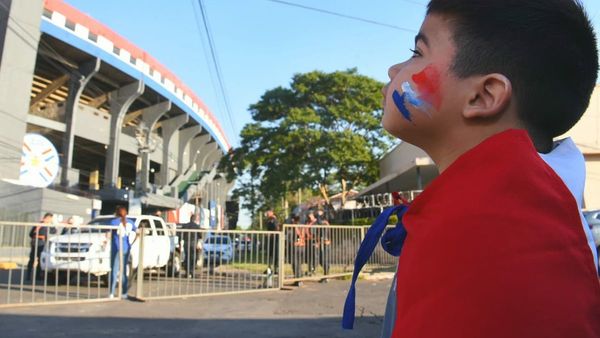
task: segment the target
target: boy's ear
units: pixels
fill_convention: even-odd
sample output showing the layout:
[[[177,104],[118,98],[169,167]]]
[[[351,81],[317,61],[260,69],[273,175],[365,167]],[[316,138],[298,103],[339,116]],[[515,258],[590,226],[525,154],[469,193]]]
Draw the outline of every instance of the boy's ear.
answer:
[[[473,79],[472,90],[465,108],[463,111],[463,117],[468,119],[479,118],[487,118],[494,117],[502,113],[509,104],[512,96],[512,85],[510,81],[506,76],[497,73],[493,73]]]

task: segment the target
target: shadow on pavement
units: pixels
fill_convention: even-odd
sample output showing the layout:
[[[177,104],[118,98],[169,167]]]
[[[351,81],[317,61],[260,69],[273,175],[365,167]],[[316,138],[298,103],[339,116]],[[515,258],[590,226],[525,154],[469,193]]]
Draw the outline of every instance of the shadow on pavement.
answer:
[[[246,337],[284,338],[351,337],[378,337],[381,323],[381,317],[374,316],[357,318],[354,331],[341,330],[341,318],[325,318],[246,319],[177,319],[82,317],[39,316],[25,315],[10,315],[2,314],[0,318],[1,337],[123,337],[198,337],[215,338]]]

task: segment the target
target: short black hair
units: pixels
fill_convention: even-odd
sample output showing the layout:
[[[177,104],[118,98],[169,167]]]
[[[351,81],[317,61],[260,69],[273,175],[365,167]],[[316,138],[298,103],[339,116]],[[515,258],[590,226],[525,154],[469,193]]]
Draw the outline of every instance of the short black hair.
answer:
[[[559,136],[575,125],[587,108],[596,83],[598,67],[598,53],[595,33],[582,4],[576,0],[430,0],[426,14],[440,15],[450,22],[456,52],[451,69],[458,77],[464,78],[474,75],[501,73],[511,80],[519,118],[531,134],[547,138]]]
[[[44,214],[43,219],[50,217],[53,217],[54,216],[53,213],[48,212]]]

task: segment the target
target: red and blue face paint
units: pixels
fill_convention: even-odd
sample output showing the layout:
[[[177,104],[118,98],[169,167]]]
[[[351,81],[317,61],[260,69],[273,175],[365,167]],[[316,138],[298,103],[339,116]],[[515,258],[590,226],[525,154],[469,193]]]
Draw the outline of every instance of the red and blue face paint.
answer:
[[[401,84],[402,94],[395,90],[392,96],[394,103],[404,118],[410,122],[413,122],[411,113],[407,106],[407,103],[431,116],[430,112],[432,108],[439,109],[441,102],[441,97],[439,91],[439,72],[433,65],[429,65],[420,72],[413,75],[412,80],[417,88],[415,91],[409,82],[405,82]]]

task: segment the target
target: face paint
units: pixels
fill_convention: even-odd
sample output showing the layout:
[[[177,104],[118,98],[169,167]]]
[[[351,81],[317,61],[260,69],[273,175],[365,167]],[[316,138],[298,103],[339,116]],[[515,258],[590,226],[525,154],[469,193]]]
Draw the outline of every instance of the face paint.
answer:
[[[412,79],[416,86],[420,98],[434,106],[437,109],[439,109],[441,102],[441,98],[439,90],[440,75],[438,70],[432,65],[429,65],[420,72],[412,76]]]
[[[417,87],[416,92],[408,81],[401,84],[402,94],[395,90],[392,96],[394,103],[404,118],[409,122],[413,122],[411,114],[405,103],[408,103],[431,117],[430,110],[434,107],[438,110],[441,103],[441,98],[439,94],[439,73],[433,65],[429,65],[420,72],[413,75],[412,79]]]
[[[408,102],[415,107],[424,112],[431,118],[430,112],[431,106],[426,102],[421,99],[413,89],[409,82],[404,82],[401,86],[402,89]]]
[[[401,94],[396,90],[395,89],[392,95],[392,96],[394,103],[402,115],[407,121],[412,122],[412,119],[411,114],[407,107],[405,105],[405,101],[406,97],[405,93]]]

